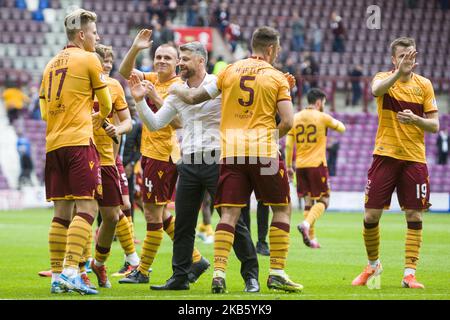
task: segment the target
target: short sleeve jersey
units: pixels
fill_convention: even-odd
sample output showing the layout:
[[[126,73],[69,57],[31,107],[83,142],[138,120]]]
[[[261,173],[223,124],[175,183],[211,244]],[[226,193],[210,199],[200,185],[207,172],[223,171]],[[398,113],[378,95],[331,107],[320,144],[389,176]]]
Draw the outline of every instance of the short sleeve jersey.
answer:
[[[296,168],[304,168],[317,167],[321,165],[327,166],[326,155],[327,133],[327,128],[336,129],[338,124],[338,123],[331,115],[312,109],[305,109],[295,114],[294,118],[293,127],[288,134],[294,137],[296,148]]]
[[[268,63],[256,57],[251,57],[227,66],[224,70],[219,73],[217,81],[217,88],[222,92],[221,133],[221,157],[268,157],[273,158],[278,156],[278,140],[275,134],[276,126],[275,116],[277,111],[277,103],[284,100],[291,100],[289,84],[283,74]]]
[[[409,109],[415,114],[421,117],[428,113],[438,112],[433,88],[430,80],[417,74],[413,73],[411,79],[406,82],[397,81],[383,96],[376,97],[377,109],[379,119],[374,151],[375,155],[388,156],[397,159],[417,162],[426,163],[424,134],[424,130],[416,126],[412,125],[401,124],[397,119],[397,112]],[[380,72],[374,77],[374,81],[384,79],[389,76],[393,72]]]
[[[74,46],[68,46],[57,54],[47,65],[44,70],[40,93],[40,98],[46,101],[47,126],[46,135],[46,151],[49,152],[65,146],[82,146],[89,145],[90,141],[93,137],[93,129],[91,113],[94,100],[94,91],[106,87],[106,77],[103,75],[101,63],[95,53],[89,52]]]
[[[172,162],[176,162],[180,157],[179,152],[174,154],[172,153],[173,149],[173,144],[177,143],[175,130],[169,125],[157,131],[150,131],[144,125],[143,128],[142,133],[141,152],[143,156],[162,161],[169,161],[169,158],[172,158]],[[144,79],[153,83],[158,94],[163,100],[168,96],[168,90],[172,84],[184,82],[179,77],[175,77],[168,81],[161,83],[158,79],[157,73],[152,72],[148,73],[144,73]],[[150,101],[146,100],[153,112],[157,112],[157,109]]]
[[[108,136],[103,128],[99,128],[101,129],[94,130],[94,140],[95,144],[100,156],[100,166],[114,166],[116,162],[115,162],[113,146],[113,140]],[[107,117],[110,123],[114,122],[113,121],[113,116],[114,112],[124,110],[128,108],[126,100],[124,91],[119,81],[113,78],[106,77],[108,88],[110,92],[112,104],[112,109],[111,113]],[[94,103],[94,111],[99,111],[99,106],[97,100]]]

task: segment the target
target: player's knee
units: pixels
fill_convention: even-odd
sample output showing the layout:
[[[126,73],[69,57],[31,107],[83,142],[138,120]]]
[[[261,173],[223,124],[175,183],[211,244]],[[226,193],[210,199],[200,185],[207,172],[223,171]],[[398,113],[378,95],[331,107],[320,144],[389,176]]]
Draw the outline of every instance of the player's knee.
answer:
[[[321,197],[317,202],[323,203],[325,207],[325,209],[327,209],[329,205],[329,197]]]
[[[406,220],[412,222],[418,222],[422,221],[422,211],[418,210],[405,210]]]
[[[381,209],[366,209],[365,212],[364,217],[364,221],[367,223],[378,223],[381,217],[383,210]]]
[[[83,212],[88,213],[94,216],[96,216],[96,215],[98,211],[98,204],[96,200],[75,200],[77,213],[78,212]]]
[[[274,217],[273,218],[277,221],[290,221],[291,211],[291,205],[290,203],[286,206],[271,206],[273,213]]]
[[[226,207],[228,208],[222,208],[220,222],[221,223],[230,225],[234,227],[239,219],[240,215],[240,209],[242,208],[238,208],[234,207],[230,208]]]

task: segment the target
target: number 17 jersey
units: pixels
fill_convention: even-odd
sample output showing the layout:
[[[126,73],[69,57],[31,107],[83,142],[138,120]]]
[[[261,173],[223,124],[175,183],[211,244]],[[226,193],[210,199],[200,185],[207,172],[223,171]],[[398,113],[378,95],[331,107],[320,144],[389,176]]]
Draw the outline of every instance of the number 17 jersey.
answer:
[[[218,75],[217,87],[222,93],[221,133],[222,153],[222,158],[231,157],[265,157],[276,158],[278,153],[278,142],[274,133],[276,129],[275,117],[277,110],[277,102],[285,100],[291,100],[289,85],[284,75],[267,62],[254,57],[232,63]]]
[[[90,145],[90,141],[93,137],[92,117],[91,117],[95,94],[95,90],[101,89],[107,86],[106,78],[103,74],[101,63],[95,53],[86,51],[80,48],[72,46],[68,46],[57,54],[47,65],[44,71],[40,92],[40,99],[45,99],[45,103],[47,118],[46,145],[46,151],[49,152],[67,146],[86,146]]]

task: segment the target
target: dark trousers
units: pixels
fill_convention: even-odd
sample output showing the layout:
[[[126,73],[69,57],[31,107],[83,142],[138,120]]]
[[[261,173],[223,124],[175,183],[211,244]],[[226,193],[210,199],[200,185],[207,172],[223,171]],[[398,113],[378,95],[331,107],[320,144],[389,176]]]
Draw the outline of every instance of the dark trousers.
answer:
[[[199,212],[205,192],[208,191],[213,202],[215,197],[219,175],[219,164],[191,164],[181,163],[177,165],[179,177],[177,188],[175,204],[176,210],[176,215],[173,248],[172,268],[174,277],[186,278],[192,263],[192,255],[195,239],[195,231]],[[241,263],[241,274],[244,280],[250,278],[254,278],[258,279],[258,262],[255,248],[249,231],[245,224],[241,215],[238,222],[235,227],[235,235],[233,247],[237,257]]]
[[[131,207],[131,213],[132,219],[134,222],[134,209],[135,193],[134,195],[135,189],[135,175],[133,170],[133,173],[128,177],[127,178],[128,183],[129,195]]]
[[[268,232],[269,220],[269,206],[264,205],[262,201],[258,201],[257,208],[257,222],[258,238],[258,242],[266,242]],[[245,207],[241,209],[241,214],[248,229],[251,230],[250,207],[250,200]]]
[[[446,153],[439,151],[438,154],[438,164],[445,164],[443,165],[447,164],[448,153]]]

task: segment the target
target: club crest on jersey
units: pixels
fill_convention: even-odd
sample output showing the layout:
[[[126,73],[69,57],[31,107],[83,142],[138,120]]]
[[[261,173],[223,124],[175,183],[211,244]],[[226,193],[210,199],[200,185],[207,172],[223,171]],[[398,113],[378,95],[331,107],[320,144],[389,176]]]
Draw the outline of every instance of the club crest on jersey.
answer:
[[[93,169],[94,165],[94,161],[89,161],[89,166],[91,170]]]
[[[157,172],[160,179],[161,179],[162,175],[163,177],[164,172],[160,170],[160,171]]]
[[[280,169],[280,174],[282,178],[284,177],[284,173],[285,173],[283,169]]]
[[[102,185],[100,183],[97,187],[97,191],[98,195],[102,195],[103,193]]]
[[[149,200],[151,197],[151,193],[149,192],[148,191],[146,195]]]
[[[326,179],[326,177],[321,177],[322,183],[325,183]]]
[[[426,199],[422,198],[421,201],[422,201],[422,205],[425,206],[427,201]]]
[[[423,91],[418,87],[413,87],[413,91],[414,95],[419,96],[423,96]]]

